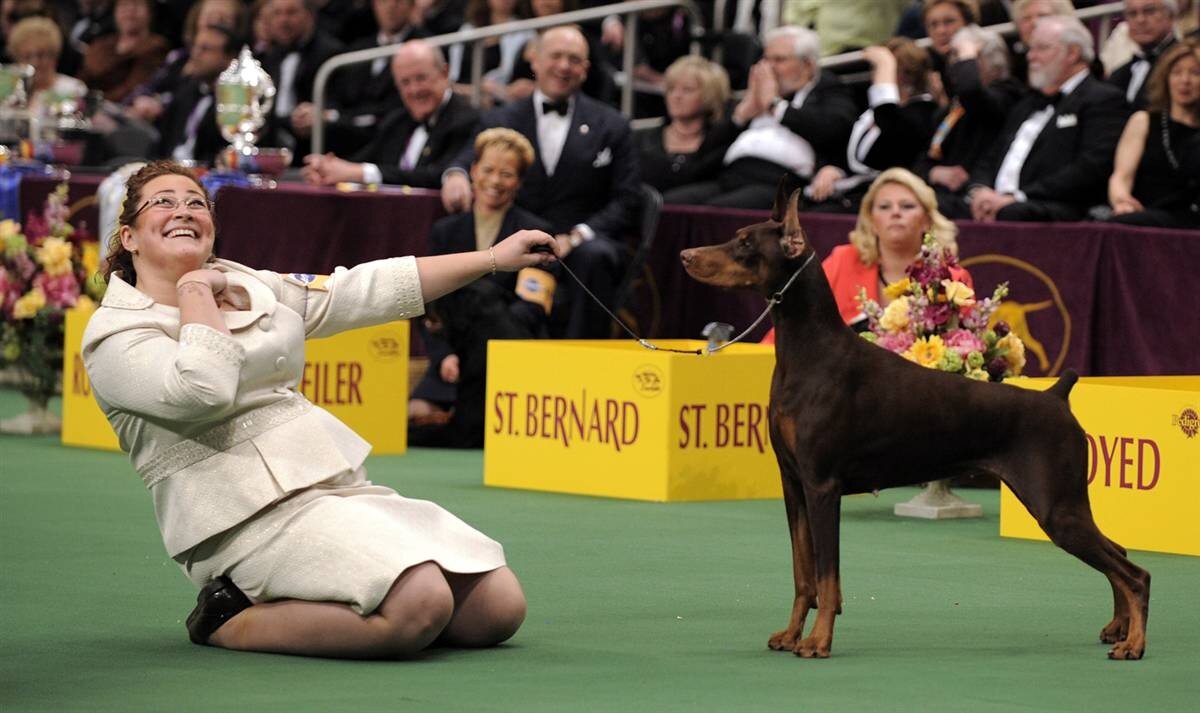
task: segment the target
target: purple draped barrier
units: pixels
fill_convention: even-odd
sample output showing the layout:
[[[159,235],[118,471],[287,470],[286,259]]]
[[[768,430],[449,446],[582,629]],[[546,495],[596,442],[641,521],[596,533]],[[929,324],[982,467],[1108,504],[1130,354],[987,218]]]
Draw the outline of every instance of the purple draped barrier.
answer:
[[[988,294],[1000,282],[1008,281],[1011,291],[1002,315],[1027,342],[1028,374],[1055,374],[1068,367],[1090,375],[1200,374],[1200,293],[1194,286],[1200,267],[1200,232],[1143,229],[1104,224],[986,224],[960,223],[960,258],[973,275],[978,294]],[[275,190],[224,188],[217,197],[218,249],[221,256],[254,266],[286,272],[326,272],[335,267],[395,255],[426,254],[430,225],[443,214],[436,192],[420,190],[344,193],[333,190],[285,183]],[[705,323],[719,320],[742,330],[764,309],[764,299],[750,293],[721,291],[690,280],[680,266],[678,255],[683,248],[719,243],[731,238],[738,228],[766,218],[766,212],[667,205],[642,280],[629,307],[639,331],[649,338],[698,338]],[[846,240],[853,217],[804,213],[800,221],[821,256]],[[39,204],[54,184],[43,179],[25,179],[21,189],[22,214]],[[84,176],[72,181],[72,202],[83,201],[99,180]],[[81,216],[94,216],[94,207],[84,205]],[[753,336],[760,337],[770,326],[764,323]]]

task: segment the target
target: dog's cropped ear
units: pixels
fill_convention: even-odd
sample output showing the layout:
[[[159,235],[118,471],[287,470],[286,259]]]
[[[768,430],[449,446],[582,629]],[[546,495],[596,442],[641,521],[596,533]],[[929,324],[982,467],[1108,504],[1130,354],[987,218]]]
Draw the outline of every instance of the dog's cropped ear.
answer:
[[[785,172],[781,177],[777,186],[777,190],[772,210],[771,219],[776,222],[783,222],[788,203],[789,189],[789,182],[788,176]]]
[[[798,214],[798,206],[801,190],[795,190],[788,201],[786,211],[783,217],[783,227],[781,239],[781,245],[783,252],[787,258],[794,259],[803,253],[807,246],[806,236],[800,224]]]

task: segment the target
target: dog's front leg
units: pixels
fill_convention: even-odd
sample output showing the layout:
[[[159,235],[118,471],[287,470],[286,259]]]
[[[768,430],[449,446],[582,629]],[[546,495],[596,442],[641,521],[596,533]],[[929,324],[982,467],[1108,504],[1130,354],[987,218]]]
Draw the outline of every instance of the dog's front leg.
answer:
[[[794,600],[787,628],[771,635],[768,644],[770,649],[791,651],[802,637],[808,611],[816,606],[817,600],[812,545],[803,490],[793,473],[784,472],[782,476],[784,497],[791,542],[794,583]]]
[[[839,562],[840,493],[832,488],[824,489],[806,488],[805,496],[815,564],[816,589],[818,606],[817,619],[809,636],[796,643],[793,648],[794,654],[807,658],[827,658],[831,651],[834,623],[841,606]]]

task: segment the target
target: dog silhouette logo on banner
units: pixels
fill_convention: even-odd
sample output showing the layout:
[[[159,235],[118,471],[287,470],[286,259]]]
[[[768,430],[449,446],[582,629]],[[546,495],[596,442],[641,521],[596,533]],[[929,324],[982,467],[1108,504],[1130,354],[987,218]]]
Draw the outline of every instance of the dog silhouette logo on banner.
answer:
[[[1007,255],[985,254],[961,259],[959,264],[970,270],[977,289],[986,288],[1004,282],[1009,282],[1010,291],[993,316],[992,321],[1005,321],[1014,333],[1024,342],[1029,359],[1026,366],[1026,373],[1031,376],[1051,376],[1059,373],[1067,356],[1071,339],[1071,319],[1061,294],[1053,280],[1043,271],[1031,263]]]

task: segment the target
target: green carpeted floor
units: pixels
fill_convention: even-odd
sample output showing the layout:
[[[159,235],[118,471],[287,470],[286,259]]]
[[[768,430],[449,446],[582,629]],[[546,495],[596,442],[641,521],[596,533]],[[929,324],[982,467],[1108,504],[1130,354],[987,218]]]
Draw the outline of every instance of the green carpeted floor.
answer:
[[[896,519],[890,507],[915,491],[899,490],[845,500],[842,527],[844,614],[838,622],[833,659],[811,662],[765,649],[766,637],[785,623],[790,603],[790,561],[781,502],[761,501],[690,504],[651,504],[482,488],[480,453],[426,451],[369,460],[370,476],[410,496],[434,499],[501,541],[529,596],[529,619],[509,645],[486,651],[439,650],[407,662],[345,662],[229,652],[189,644],[182,622],[195,600],[191,586],[162,551],[147,493],[122,455],[62,448],[51,438],[0,437],[0,710],[7,711],[586,711],[1179,711],[1193,709],[1200,692],[1195,663],[1200,659],[1200,559],[1133,552],[1154,577],[1148,656],[1141,662],[1109,662],[1096,635],[1111,613],[1108,585],[1100,575],[1048,544],[998,538],[996,492],[966,491],[986,509],[982,521],[928,523]],[[0,398],[0,416],[12,414],[16,401]]]

